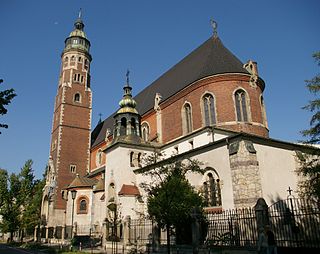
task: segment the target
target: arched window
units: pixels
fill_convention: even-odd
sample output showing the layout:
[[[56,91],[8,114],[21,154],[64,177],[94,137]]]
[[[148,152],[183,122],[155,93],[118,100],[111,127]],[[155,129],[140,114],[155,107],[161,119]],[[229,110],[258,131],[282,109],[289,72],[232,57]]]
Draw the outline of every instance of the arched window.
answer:
[[[115,198],[116,194],[115,191],[115,187],[114,183],[110,183],[108,189],[108,197],[107,201],[111,203],[115,203]]]
[[[208,126],[216,124],[216,116],[215,107],[215,103],[213,95],[209,94],[205,94],[203,97],[203,106],[204,120],[205,126]]]
[[[220,180],[218,176],[217,175],[210,172],[206,175],[205,180],[203,183],[203,194],[205,202],[205,205],[208,207],[217,206],[221,206],[221,197]]]
[[[132,135],[136,135],[137,133],[137,127],[136,122],[134,118],[131,118],[131,133]]]
[[[268,127],[267,121],[266,112],[264,101],[263,96],[260,97],[261,109],[262,121],[265,126]]]
[[[72,56],[70,61],[73,62],[75,62],[75,56]]]
[[[120,131],[120,135],[126,135],[127,131],[126,133],[127,125],[127,120],[126,118],[122,118],[121,121]]]
[[[68,64],[68,62],[69,60],[67,56],[64,58],[64,66],[65,68]]]
[[[81,102],[81,95],[78,93],[77,92],[74,96],[74,102]]]
[[[143,140],[147,142],[148,141],[149,141],[150,130],[149,126],[146,122],[144,123],[143,123],[141,127],[142,131],[142,136]]]
[[[239,90],[235,92],[235,103],[236,109],[237,121],[243,122],[247,122],[248,120],[247,100],[246,92],[242,90]]]
[[[184,106],[183,111],[183,121],[184,131],[185,135],[186,133],[190,133],[192,130],[192,116],[191,105],[188,103],[187,102]]]
[[[130,152],[130,166],[133,167],[134,167],[134,152]]]
[[[96,155],[96,162],[97,166],[100,166],[102,163],[102,154],[103,156],[102,151],[103,150],[99,149]]]
[[[77,213],[80,214],[84,214],[88,213],[88,198],[85,196],[81,196],[78,198],[77,207]]]
[[[85,69],[88,69],[89,65],[88,60],[86,58],[84,64]]]
[[[78,62],[82,63],[80,62],[82,62],[82,58],[80,56],[78,59]]]

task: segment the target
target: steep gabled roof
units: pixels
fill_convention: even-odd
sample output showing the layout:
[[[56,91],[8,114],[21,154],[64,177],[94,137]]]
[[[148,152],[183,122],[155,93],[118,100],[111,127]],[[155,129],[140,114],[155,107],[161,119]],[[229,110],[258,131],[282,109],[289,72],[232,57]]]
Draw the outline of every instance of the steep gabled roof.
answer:
[[[245,68],[243,68],[243,63],[225,47],[218,37],[210,37],[209,39],[174,66],[134,97],[134,99],[137,103],[137,109],[141,116],[152,109],[154,105],[154,100],[156,93],[160,93],[162,97],[162,101],[164,101],[192,83],[202,78],[217,74],[234,73],[240,73],[249,74]],[[103,123],[98,124],[92,133],[92,147],[96,146],[104,140],[107,128],[113,129],[113,114],[102,122]]]

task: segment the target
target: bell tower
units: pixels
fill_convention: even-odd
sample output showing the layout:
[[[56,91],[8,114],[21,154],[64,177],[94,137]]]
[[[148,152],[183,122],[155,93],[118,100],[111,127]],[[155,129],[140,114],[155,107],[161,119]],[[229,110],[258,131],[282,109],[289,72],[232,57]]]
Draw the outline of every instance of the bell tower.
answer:
[[[47,177],[43,195],[42,206],[42,220],[47,226],[60,225],[64,225],[66,202],[63,198],[63,188],[71,182],[77,174],[81,175],[85,175],[89,167],[92,99],[90,84],[90,65],[92,58],[89,52],[90,48],[90,43],[84,31],[84,24],[82,20],[80,12],[78,17],[74,24],[74,29],[66,39],[64,49],[61,55],[61,68],[54,108],[51,137],[50,153],[47,171]]]

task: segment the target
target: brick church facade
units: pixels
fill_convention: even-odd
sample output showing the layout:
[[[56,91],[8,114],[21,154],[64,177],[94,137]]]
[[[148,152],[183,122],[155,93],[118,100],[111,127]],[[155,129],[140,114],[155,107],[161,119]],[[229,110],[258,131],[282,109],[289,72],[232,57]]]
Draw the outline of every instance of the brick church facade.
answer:
[[[193,175],[187,176],[190,182],[206,200],[206,210],[220,210],[253,206],[261,196],[270,202],[286,197],[288,185],[296,191],[299,181],[296,171],[299,167],[295,154],[304,150],[303,146],[270,138],[263,95],[265,84],[258,72],[257,63],[251,60],[244,64],[224,46],[216,32],[211,37],[133,98],[129,78],[123,88],[123,98],[119,98],[119,109],[91,130],[92,92],[90,84],[90,43],[84,31],[84,24],[80,16],[75,22],[74,29],[66,39],[61,58],[61,69],[54,109],[49,160],[47,171],[47,180],[43,195],[42,208],[42,218],[47,226],[82,225],[94,232],[100,232],[113,207],[117,207],[121,217],[139,218],[147,215],[145,194],[139,183],[147,180],[139,173],[145,169],[142,158],[156,150],[164,153],[166,157],[181,160],[188,158],[198,159],[206,170],[205,175]]]

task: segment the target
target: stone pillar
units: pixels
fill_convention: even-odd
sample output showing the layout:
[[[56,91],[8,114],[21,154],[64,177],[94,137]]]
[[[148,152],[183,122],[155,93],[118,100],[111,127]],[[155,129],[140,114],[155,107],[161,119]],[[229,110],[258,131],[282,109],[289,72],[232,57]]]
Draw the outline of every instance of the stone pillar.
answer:
[[[256,200],[262,196],[262,191],[261,178],[259,168],[259,164],[257,160],[256,151],[253,145],[252,141],[246,140],[239,140],[234,142],[229,145],[229,156],[233,190],[234,203],[236,208],[252,207],[256,202]]]
[[[46,226],[46,238],[45,236],[46,242],[48,242],[49,234],[49,228],[50,227]]]
[[[152,228],[152,252],[158,252],[160,247],[160,236],[161,232],[160,229],[156,223],[153,223]]]
[[[103,222],[102,227],[102,231],[101,229],[102,233],[102,246],[105,250],[106,249],[106,245],[107,231],[107,223],[105,222]]]
[[[130,216],[126,216],[124,220],[123,233],[123,245],[126,246],[130,245],[130,226],[131,220]]]
[[[266,225],[269,225],[270,223],[269,221],[268,206],[263,198],[259,198],[257,201],[256,205],[254,207],[256,216],[256,220],[258,232],[259,232],[260,229],[264,229]]]
[[[197,209],[195,208],[192,209],[192,213],[191,215],[193,220],[192,221],[192,238],[193,254],[197,254],[199,252],[200,228],[198,217]]]
[[[38,242],[38,230],[41,228],[37,225],[34,230],[34,242]]]
[[[62,243],[64,243],[65,237],[65,232],[66,226],[64,226],[66,225],[62,226],[62,231],[61,235],[62,233],[61,239]]]
[[[157,126],[158,142],[161,143],[162,143],[162,123],[161,110],[158,110],[156,113],[156,120]]]

